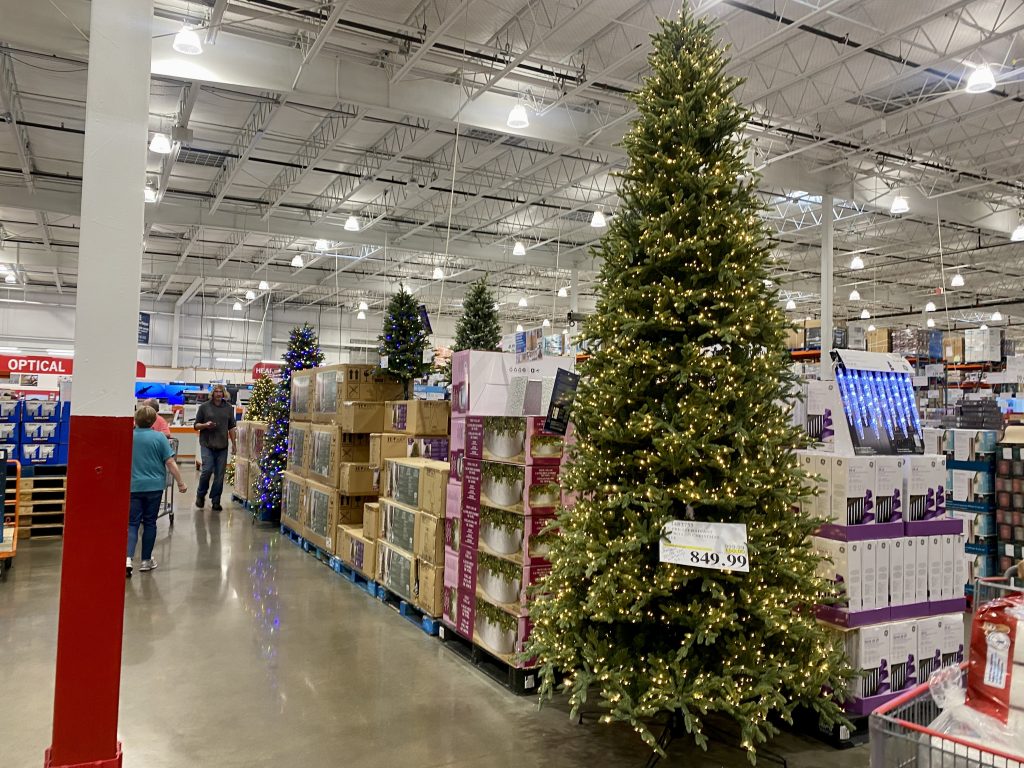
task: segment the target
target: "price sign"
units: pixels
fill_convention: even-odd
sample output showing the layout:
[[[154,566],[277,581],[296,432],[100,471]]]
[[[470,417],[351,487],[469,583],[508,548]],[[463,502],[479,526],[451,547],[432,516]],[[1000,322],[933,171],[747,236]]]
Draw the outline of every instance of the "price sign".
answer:
[[[663,529],[659,557],[659,561],[710,569],[749,572],[749,558],[747,544],[747,532],[745,524],[736,524],[675,520],[668,523]]]

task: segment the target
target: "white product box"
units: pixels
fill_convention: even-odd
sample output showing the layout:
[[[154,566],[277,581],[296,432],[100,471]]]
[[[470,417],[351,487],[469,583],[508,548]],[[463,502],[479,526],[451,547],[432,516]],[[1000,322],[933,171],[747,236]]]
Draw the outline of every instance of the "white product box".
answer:
[[[888,547],[889,557],[889,605],[903,605],[905,600],[905,583],[904,574],[906,558],[906,538],[897,538],[889,541]]]
[[[942,666],[948,666],[958,665],[963,662],[965,646],[965,630],[963,613],[945,615],[941,617],[944,636],[942,647]]]
[[[875,457],[847,457],[832,457],[831,488],[831,519],[838,525],[856,525],[874,522],[874,506],[876,475]]]
[[[862,560],[861,556],[862,542],[845,542],[819,537],[812,537],[812,545],[824,558],[819,565],[819,574],[823,577],[840,584],[846,595],[846,600],[849,610],[858,611],[863,609],[863,601]]]
[[[969,556],[964,549],[967,537],[963,534],[954,536],[955,543],[954,578],[954,591],[953,598],[960,598],[964,593],[964,589],[968,581],[968,568]]]
[[[876,466],[876,500],[874,513],[876,523],[898,522],[903,519],[903,512],[906,504],[905,475],[906,458],[893,456],[879,456],[874,458]]]
[[[946,644],[945,626],[943,622],[944,616],[932,616],[917,619],[918,634],[919,680],[927,680],[931,673],[942,666],[943,650]]]
[[[955,562],[957,558],[956,545],[957,537],[951,534],[941,536],[942,557],[941,588],[942,599],[951,599],[956,597],[955,588],[955,575],[956,569]],[[960,555],[964,551],[961,546]]]
[[[943,537],[938,535],[928,537],[928,601],[934,601],[944,599],[944,594],[942,578],[943,566]]]
[[[917,673],[919,652],[918,647],[918,626],[916,618],[911,620],[892,622],[890,626],[890,685],[893,692],[899,691],[915,686],[918,680]]]
[[[830,519],[831,477],[831,456],[825,455],[818,452],[801,450],[797,452],[799,462],[801,467],[808,476],[805,481],[805,487],[809,490],[818,489],[817,494],[807,496],[801,500],[801,508],[803,512],[817,518]]]
[[[890,547],[892,542],[888,540],[878,540],[874,542],[875,560],[875,603],[877,608],[884,608],[889,606],[890,584]]]
[[[944,517],[945,512],[946,460],[944,456],[934,455],[912,455],[905,458],[908,478],[907,485],[908,500],[904,520],[915,521]]]
[[[902,542],[904,557],[904,581],[903,604],[910,605],[918,603],[917,592],[917,539],[913,537],[905,537],[898,540]]]
[[[854,669],[862,674],[851,682],[850,692],[854,697],[861,698],[872,696],[884,691],[879,690],[882,684],[888,682],[888,669],[891,656],[890,623],[861,627],[850,631],[846,636],[847,653]]]
[[[877,603],[876,581],[877,577],[876,564],[876,553],[878,541],[871,540],[860,542],[861,550],[862,598],[864,611],[885,607]]]
[[[915,602],[920,603],[927,602],[929,598],[929,537],[925,536],[919,536],[915,540],[917,563],[916,596]]]
[[[923,430],[924,436],[924,450],[925,454],[944,454],[946,451],[946,429],[925,427]]]

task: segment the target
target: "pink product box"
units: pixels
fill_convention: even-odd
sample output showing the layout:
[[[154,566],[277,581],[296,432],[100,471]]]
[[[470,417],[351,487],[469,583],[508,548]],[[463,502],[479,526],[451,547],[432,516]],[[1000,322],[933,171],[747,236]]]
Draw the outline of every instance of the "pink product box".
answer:
[[[480,536],[480,513],[477,511],[467,510],[463,510],[463,514],[459,520],[459,535],[458,539],[460,545],[458,550],[461,556],[466,553],[474,554],[479,546]]]
[[[442,603],[442,618],[452,626],[455,627],[455,621],[459,576],[459,557],[457,553],[446,548],[444,563],[444,589]]]
[[[462,522],[460,517],[453,517],[447,516],[444,521],[445,529],[444,533],[445,537],[445,544],[446,548],[456,553],[460,551],[461,547]]]
[[[554,379],[558,369],[572,364],[564,358],[549,358],[517,363],[515,353],[488,352],[466,350],[454,353],[452,359],[452,414],[481,416],[525,416],[546,414]]]
[[[560,465],[564,453],[564,437],[544,430],[545,417],[492,417],[466,416],[463,422],[465,454],[467,458],[496,462],[529,465]]]
[[[485,507],[479,514],[478,542],[477,547],[489,554],[515,560],[525,566],[547,565],[550,552],[550,539],[555,533],[544,529],[556,519],[553,514],[516,517],[514,526],[506,513]]]
[[[512,666],[523,668],[535,666],[535,659],[523,660],[520,656],[524,649],[532,629],[532,623],[528,617],[517,617],[494,605],[476,594],[460,590],[458,594],[457,615],[453,617],[456,630],[487,652],[502,659]]]
[[[486,461],[481,463],[479,492],[480,504],[526,515],[551,513],[561,504],[561,489],[559,483],[560,466],[519,466]],[[465,495],[470,496],[471,479],[467,473],[465,484]]]
[[[482,552],[478,555],[477,578],[477,590],[479,595],[511,612],[521,616],[527,615],[529,595],[529,590],[539,582],[551,569],[551,565],[538,565],[522,567],[513,572],[502,567],[502,563],[510,562],[491,558]]]
[[[463,483],[463,497],[462,508],[479,511],[481,504],[482,474],[482,462],[475,460],[465,460],[462,465]]]
[[[455,485],[449,484],[446,490],[446,517],[451,518],[459,518],[461,515],[463,495],[462,484]]]

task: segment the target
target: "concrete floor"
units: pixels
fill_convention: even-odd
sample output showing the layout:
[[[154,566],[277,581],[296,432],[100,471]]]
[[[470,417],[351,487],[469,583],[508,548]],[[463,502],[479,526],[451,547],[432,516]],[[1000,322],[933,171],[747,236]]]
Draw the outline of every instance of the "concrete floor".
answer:
[[[222,514],[190,511],[187,499],[180,501],[174,530],[161,518],[155,557],[161,566],[149,575],[136,572],[127,589],[120,726],[127,768],[174,768],[290,765],[311,768],[343,764],[368,768],[461,768],[643,766],[649,754],[632,732],[620,726],[574,725],[559,702],[538,710],[536,699],[515,697],[457,656],[266,527],[252,527],[249,516],[230,503]],[[41,766],[50,735],[60,556],[59,542],[24,542],[7,583],[0,583],[0,750],[6,766]],[[794,768],[867,766],[866,748],[837,752],[812,740],[784,734],[770,747]],[[674,744],[664,765],[710,768],[747,766],[744,754],[719,745],[706,754],[682,740]],[[765,753],[759,765],[780,765]]]

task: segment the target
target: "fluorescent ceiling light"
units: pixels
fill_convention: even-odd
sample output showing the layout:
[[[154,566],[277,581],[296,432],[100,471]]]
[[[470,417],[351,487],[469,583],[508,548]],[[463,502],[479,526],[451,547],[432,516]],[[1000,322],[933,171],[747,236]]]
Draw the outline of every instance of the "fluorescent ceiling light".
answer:
[[[360,310],[357,315],[357,319],[361,320],[365,320],[366,319],[366,315],[365,311],[361,310]]]
[[[1013,231],[1010,237],[1011,241],[1015,242],[1019,242],[1024,241],[1024,222],[1021,222]]]
[[[871,314],[867,308],[863,309],[860,315],[861,320],[862,319],[869,319],[871,318]]]
[[[980,330],[988,330],[988,328],[987,324],[983,323],[982,323],[980,327]]]
[[[304,266],[304,262],[301,254],[297,253],[291,261],[291,266],[298,268],[302,268]]]
[[[523,296],[518,301],[518,307],[522,308],[526,308],[528,305],[527,297]]]
[[[368,310],[368,305],[365,301],[361,301],[358,306],[358,310],[360,311],[364,311]]]
[[[928,301],[924,308],[924,312],[936,312],[936,306],[933,301]]]
[[[525,107],[518,102],[510,111],[507,120],[507,127],[515,129],[523,129],[529,127],[529,118]]]
[[[977,94],[984,93],[992,90],[996,87],[996,83],[994,75],[990,67],[986,64],[979,64],[968,77],[965,89],[966,93]]]
[[[321,252],[326,251],[331,247],[327,240],[323,239],[317,239],[314,246],[315,250]]]
[[[567,290],[564,286],[558,289],[557,294],[558,298],[567,298],[568,294]]]
[[[964,278],[959,271],[951,278],[950,286],[955,288],[964,286],[965,282]]]
[[[868,332],[873,332],[877,330],[874,324],[869,324],[867,328]]]
[[[5,284],[14,284],[17,282],[17,278],[13,272],[7,272],[5,279]]]
[[[516,332],[519,333],[523,332],[523,327],[521,324],[517,324],[516,327]]]
[[[236,300],[231,308],[235,311],[242,311],[242,304],[238,301]]]
[[[861,297],[859,291],[855,288],[849,293],[849,301],[860,301]]]
[[[224,362],[239,363],[244,361],[239,358],[221,357],[217,357],[216,360],[218,362]]]
[[[606,218],[601,210],[594,210],[591,220],[590,226],[596,228],[602,228],[606,226]]]
[[[903,195],[897,195],[893,200],[890,209],[891,214],[896,215],[906,213],[910,210],[908,201]]]
[[[176,34],[172,45],[173,49],[179,53],[187,55],[200,55],[203,51],[199,36],[193,28],[184,23],[180,31]]]
[[[1003,320],[1003,317],[1000,311],[996,310],[991,317],[991,321],[995,322],[999,322]]]
[[[791,297],[787,302],[785,306],[786,310],[795,310],[796,308],[796,304],[795,302]]]
[[[545,318],[542,323],[543,328],[544,327],[550,327],[551,324],[549,319]]]
[[[0,347],[0,353],[20,353],[20,348],[14,347]]]
[[[354,215],[349,215],[344,225],[344,230],[354,232],[359,231],[360,227],[358,218]]]
[[[245,293],[245,299],[250,302],[256,298],[256,294],[252,289],[248,289]]]
[[[270,289],[269,283],[265,280],[261,280],[257,288],[262,291],[266,291]]]
[[[8,268],[6,264],[0,263],[0,274],[5,274],[8,272]]]
[[[526,249],[524,245],[521,241],[517,240],[514,245],[512,252],[514,256],[526,256]]]
[[[144,188],[144,197],[145,203],[149,204],[157,202],[157,189],[150,184],[146,184]]]
[[[172,149],[171,143],[167,135],[160,132],[154,134],[149,146],[150,151],[160,154],[167,154],[171,153]]]
[[[934,328],[935,326],[935,322],[933,318],[929,318],[926,322],[926,326],[929,328]]]
[[[439,266],[434,268],[432,276],[434,280],[443,280],[445,276],[443,269]]]
[[[864,269],[864,262],[860,255],[855,255],[850,263],[850,268],[853,270],[859,270]]]

